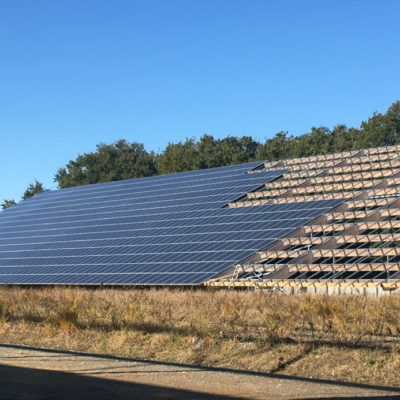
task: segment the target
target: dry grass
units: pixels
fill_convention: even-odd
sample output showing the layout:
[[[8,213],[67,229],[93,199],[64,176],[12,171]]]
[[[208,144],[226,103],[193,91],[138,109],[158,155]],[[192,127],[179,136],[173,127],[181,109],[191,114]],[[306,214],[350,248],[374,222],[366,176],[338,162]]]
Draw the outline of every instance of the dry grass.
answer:
[[[0,341],[4,342],[69,349],[175,362],[197,364],[345,380],[363,383],[398,386],[400,381],[400,297],[392,295],[379,298],[359,296],[290,296],[260,292],[152,290],[95,290],[60,288],[36,289],[0,288]]]

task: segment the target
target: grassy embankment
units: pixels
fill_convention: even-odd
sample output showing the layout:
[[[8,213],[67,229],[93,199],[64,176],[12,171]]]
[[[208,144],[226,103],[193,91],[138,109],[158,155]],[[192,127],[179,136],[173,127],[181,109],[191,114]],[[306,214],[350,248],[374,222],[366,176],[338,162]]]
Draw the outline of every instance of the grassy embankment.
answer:
[[[395,295],[378,298],[359,296],[290,296],[260,292],[153,290],[94,290],[61,288],[37,289],[0,288],[0,342],[97,352],[138,358],[289,374],[310,377],[395,386],[400,386],[400,297]]]

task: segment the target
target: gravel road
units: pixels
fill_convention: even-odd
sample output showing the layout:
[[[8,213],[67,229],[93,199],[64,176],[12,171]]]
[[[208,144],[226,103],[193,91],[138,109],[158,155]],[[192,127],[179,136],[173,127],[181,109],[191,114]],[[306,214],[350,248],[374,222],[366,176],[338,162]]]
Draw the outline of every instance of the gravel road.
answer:
[[[316,380],[276,375],[236,372],[212,368],[199,368],[183,365],[134,360],[46,349],[38,349],[9,345],[0,345],[0,400],[25,400],[30,399],[61,400],[66,399],[81,400],[94,399],[98,400],[109,399],[242,399],[339,399],[360,397],[370,399],[400,399],[400,389],[389,389],[320,381]]]

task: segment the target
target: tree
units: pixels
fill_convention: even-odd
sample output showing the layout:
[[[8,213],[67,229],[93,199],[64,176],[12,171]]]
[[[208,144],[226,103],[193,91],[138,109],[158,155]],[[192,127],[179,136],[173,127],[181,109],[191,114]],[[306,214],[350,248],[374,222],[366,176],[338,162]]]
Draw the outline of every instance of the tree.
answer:
[[[157,155],[157,164],[158,172],[162,174],[186,171],[196,169],[203,169],[253,161],[256,159],[258,148],[260,144],[249,136],[237,137],[229,136],[223,139],[216,139],[211,135],[203,134],[197,142],[194,138],[187,138],[185,142],[169,143],[166,148],[162,153]]]
[[[157,156],[157,169],[159,174],[173,173],[191,170],[196,168],[196,161],[198,157],[195,140],[194,138],[187,138],[184,142],[172,143],[168,143],[168,144],[163,152]]]
[[[391,105],[385,114],[379,113],[374,113],[368,120],[361,123],[361,127],[357,142],[357,148],[364,148],[378,146],[392,145],[400,143],[400,101],[397,101]]]
[[[196,153],[197,156],[194,163],[194,169],[201,169],[217,167],[223,165],[223,155],[221,151],[220,141],[214,139],[212,135],[203,134],[200,140],[195,143]]]
[[[333,151],[336,152],[348,151],[353,149],[355,144],[356,138],[358,134],[358,130],[354,128],[348,129],[344,124],[340,124],[335,126],[332,132],[332,141]]]
[[[12,206],[16,204],[16,202],[12,199],[4,199],[4,200],[1,204],[2,209],[5,210]]]
[[[233,136],[228,136],[222,139],[215,139],[212,135],[204,134],[198,140],[191,138],[175,143],[169,143],[163,151],[157,154],[147,152],[143,145],[135,142],[130,143],[123,139],[111,144],[98,144],[95,152],[79,155],[75,160],[71,160],[64,168],[60,168],[54,178],[60,188],[148,176],[222,166],[259,160],[275,160],[352,150],[400,143],[400,101],[396,101],[388,109],[386,113],[374,113],[367,121],[363,121],[359,129],[339,124],[332,129],[324,127],[312,127],[310,131],[297,136],[290,135],[285,131],[280,131],[263,143],[259,143],[250,136],[237,137]]]
[[[236,137],[229,136],[219,141],[219,145],[221,156],[221,161],[219,166],[233,164],[250,162],[256,160],[257,151],[259,143],[250,136]]]
[[[27,189],[25,191],[22,197],[23,200],[26,200],[46,190],[41,182],[35,180],[35,182],[29,185]]]
[[[98,144],[95,152],[78,155],[77,159],[69,161],[65,168],[60,168],[55,176],[54,181],[58,183],[59,188],[64,188],[82,185],[113,181],[150,176],[155,175],[157,171],[155,163],[155,157],[154,153],[149,153],[145,150],[143,145],[135,142],[131,143],[123,139],[111,144]]]
[[[332,144],[332,133],[328,128],[324,127],[312,127],[310,133],[302,135],[299,139],[299,142],[303,140],[306,142],[303,146],[304,150],[301,155],[301,156],[321,154],[326,154],[326,153],[335,151]]]
[[[283,131],[276,133],[274,137],[266,140],[264,144],[259,146],[257,159],[259,159],[271,161],[286,158],[295,157],[294,148],[292,148],[293,141],[296,140],[293,136],[288,137],[288,132]]]

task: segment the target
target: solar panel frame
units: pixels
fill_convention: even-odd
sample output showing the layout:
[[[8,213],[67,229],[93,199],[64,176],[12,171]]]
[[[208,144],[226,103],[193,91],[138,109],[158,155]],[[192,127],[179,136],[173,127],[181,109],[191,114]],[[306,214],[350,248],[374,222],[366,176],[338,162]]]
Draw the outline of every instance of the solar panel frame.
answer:
[[[273,204],[254,207],[226,208],[226,204],[282,176],[285,170],[247,173],[263,163],[251,163],[175,174],[90,185],[54,191],[44,192],[5,211],[0,213],[0,284],[155,285],[190,285],[199,284],[216,276],[234,264],[340,203],[338,200],[315,201],[292,204]]]

